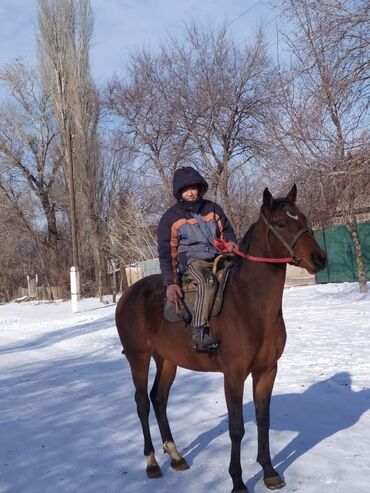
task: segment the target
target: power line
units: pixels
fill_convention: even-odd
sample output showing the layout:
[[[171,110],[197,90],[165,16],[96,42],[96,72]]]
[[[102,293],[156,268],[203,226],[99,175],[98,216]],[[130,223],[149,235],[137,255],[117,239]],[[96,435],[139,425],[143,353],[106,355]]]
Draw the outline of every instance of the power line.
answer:
[[[242,17],[249,12],[262,3],[262,0],[259,0],[232,20],[227,24],[227,27],[231,26],[231,25]],[[273,22],[278,18],[279,14],[278,12],[273,18],[268,21],[264,22],[262,25],[263,28],[267,26]],[[282,7],[286,0],[282,0],[281,3],[275,8],[279,9]],[[250,36],[247,37],[251,37],[251,34]]]
[[[254,4],[244,11],[231,21],[227,24],[227,28],[228,27],[230,26],[240,18],[252,10],[260,4],[261,4],[261,0],[259,0]]]

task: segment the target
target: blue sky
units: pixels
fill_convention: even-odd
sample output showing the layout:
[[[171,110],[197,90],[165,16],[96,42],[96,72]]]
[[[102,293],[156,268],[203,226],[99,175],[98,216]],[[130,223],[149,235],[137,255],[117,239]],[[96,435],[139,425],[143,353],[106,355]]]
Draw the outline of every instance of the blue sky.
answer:
[[[95,21],[95,31],[91,51],[91,63],[94,76],[98,84],[102,84],[115,73],[122,74],[132,51],[141,46],[155,47],[165,40],[168,35],[181,35],[184,31],[184,23],[189,23],[193,20],[205,26],[219,26],[225,21],[230,22],[230,31],[237,40],[250,40],[259,25],[263,25],[271,45],[271,50],[274,51],[277,12],[264,0],[153,0],[91,0]],[[18,57],[31,64],[36,64],[37,0],[0,0],[0,16],[2,23],[0,34],[0,67]]]

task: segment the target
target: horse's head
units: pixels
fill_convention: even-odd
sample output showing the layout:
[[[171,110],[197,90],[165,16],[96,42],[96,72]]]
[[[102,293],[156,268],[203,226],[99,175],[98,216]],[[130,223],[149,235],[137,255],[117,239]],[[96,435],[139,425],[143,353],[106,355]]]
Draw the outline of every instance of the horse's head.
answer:
[[[267,237],[271,251],[277,256],[282,256],[289,252],[290,256],[293,257],[295,265],[306,268],[309,273],[313,274],[325,268],[326,264],[326,256],[324,251],[320,248],[313,235],[312,230],[308,227],[306,217],[298,208],[295,203],[296,201],[297,189],[295,183],[286,197],[274,199],[267,187],[264,191],[263,198],[263,204],[261,208],[261,216],[265,223],[268,229]]]

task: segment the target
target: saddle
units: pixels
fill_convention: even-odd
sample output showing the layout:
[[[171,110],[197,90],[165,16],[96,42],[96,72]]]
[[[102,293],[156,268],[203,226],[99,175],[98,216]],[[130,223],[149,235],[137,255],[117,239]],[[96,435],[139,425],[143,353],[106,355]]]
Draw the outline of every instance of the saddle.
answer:
[[[184,276],[181,285],[182,290],[184,294],[183,298],[174,303],[170,301],[166,300],[164,306],[164,315],[165,319],[171,322],[185,321],[189,325],[193,317],[194,306],[197,293],[197,285],[191,278]],[[213,263],[212,273],[208,274],[213,277],[207,281],[210,283],[217,283],[217,289],[214,298],[211,311],[208,317],[214,317],[220,314],[222,308],[224,291],[230,271],[233,265],[233,254],[224,254],[216,257]]]

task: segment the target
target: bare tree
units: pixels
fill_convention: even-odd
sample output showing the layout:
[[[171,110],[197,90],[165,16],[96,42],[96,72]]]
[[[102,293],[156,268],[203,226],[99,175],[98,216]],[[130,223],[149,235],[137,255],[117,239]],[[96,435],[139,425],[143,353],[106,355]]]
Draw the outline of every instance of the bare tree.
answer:
[[[196,149],[195,159],[201,164],[212,185],[213,197],[219,200],[235,225],[237,224],[239,204],[235,204],[235,194],[230,195],[233,175],[243,173],[259,154],[263,146],[261,123],[268,108],[272,103],[267,86],[273,75],[267,54],[262,31],[258,32],[254,41],[249,45],[238,45],[229,37],[226,28],[216,31],[201,32],[195,25],[188,29],[189,47],[188,85],[186,105],[181,113],[182,121],[189,130]],[[183,53],[182,48],[177,46],[179,53]]]
[[[129,144],[127,148],[122,141],[122,135],[117,131],[106,132],[102,153],[105,171],[108,176],[105,182],[106,186],[104,195],[105,199],[103,212],[108,233],[105,238],[105,253],[107,258],[111,258],[122,266],[136,261],[155,258],[157,254],[155,227],[157,217],[153,210],[153,201],[146,182],[146,178],[135,172],[129,167],[132,157]]]
[[[172,198],[172,175],[177,166],[189,157],[189,132],[179,127],[176,117],[178,104],[169,96],[168,78],[165,73],[166,69],[166,57],[163,55],[158,58],[142,51],[133,58],[130,68],[130,81],[125,82],[115,78],[109,84],[108,88],[107,103],[110,108],[121,120],[121,131],[124,136],[125,147],[130,150],[135,159],[138,172],[144,171],[150,174],[151,170],[159,178],[159,182],[163,188],[167,204]]]
[[[107,100],[110,107],[121,119],[121,131],[131,138],[132,148],[136,153],[136,161],[139,170],[154,171],[160,178],[166,197],[172,197],[171,182],[174,169],[184,163],[192,163],[205,174],[211,185],[210,192],[213,198],[219,200],[237,229],[240,225],[239,216],[240,206],[235,199],[239,194],[236,186],[243,184],[247,165],[255,159],[263,146],[261,124],[268,106],[272,104],[267,87],[272,74],[261,31],[256,36],[255,42],[250,46],[240,46],[233,42],[226,29],[202,31],[192,24],[187,30],[187,37],[184,44],[172,38],[157,55],[145,50],[133,57],[129,80],[125,82],[115,79],[110,83]],[[229,191],[234,188],[232,197]]]
[[[365,205],[368,200],[368,176],[369,102],[368,96],[369,84],[369,53],[370,45],[368,29],[369,11],[368,3],[362,1],[342,0],[325,1],[321,0],[288,0],[284,5],[284,11],[295,27],[295,34],[286,37],[294,57],[294,64],[290,70],[280,72],[280,83],[276,95],[280,102],[278,112],[271,114],[268,130],[275,143],[270,157],[277,165],[276,170],[286,178],[288,172],[302,183],[302,188],[306,190],[307,202],[315,205],[316,223],[329,224],[335,216],[341,216],[349,229],[354,240],[360,287],[360,291],[367,291],[366,276],[362,251],[358,236],[356,216],[360,204]]]
[[[74,168],[72,142],[72,122],[71,79],[72,75],[75,35],[71,33],[70,29],[74,24],[74,2],[56,2],[52,0],[39,0],[39,49],[40,65],[46,90],[50,93],[55,116],[58,123],[62,144],[61,148],[67,172],[70,200],[70,212],[73,258],[73,264],[78,268],[79,262],[78,253],[74,177]]]
[[[77,223],[85,241],[90,241],[94,253],[95,273],[101,293],[102,250],[101,239],[103,232],[100,211],[102,192],[103,171],[101,167],[97,129],[99,113],[98,96],[91,77],[89,61],[89,48],[93,31],[93,18],[89,0],[39,0],[39,56],[45,86],[51,95],[51,99],[61,138],[61,149],[64,161],[70,196],[70,214],[74,265],[79,266]],[[89,231],[84,231],[86,223]],[[82,217],[88,218],[83,222]]]
[[[109,224],[109,235],[111,243],[110,250],[113,255],[118,258],[123,260],[126,264],[134,261],[152,259],[157,258],[157,247],[155,229],[148,219],[148,204],[143,203],[130,194],[122,197]],[[121,209],[125,210],[125,214],[120,214]]]
[[[1,171],[0,186],[6,204],[18,218],[18,222],[39,251],[39,258],[45,258],[43,273],[47,281],[53,285],[57,285],[60,262],[56,210],[55,183],[60,175],[61,162],[60,157],[54,152],[57,132],[51,111],[49,100],[42,87],[35,70],[29,70],[18,60],[12,65],[6,66],[0,74],[0,78],[11,96],[8,103],[0,106],[0,163]],[[42,225],[44,221],[46,225],[46,235],[42,236]],[[28,196],[28,208],[24,202],[24,193]],[[36,217],[29,217],[30,209]]]

